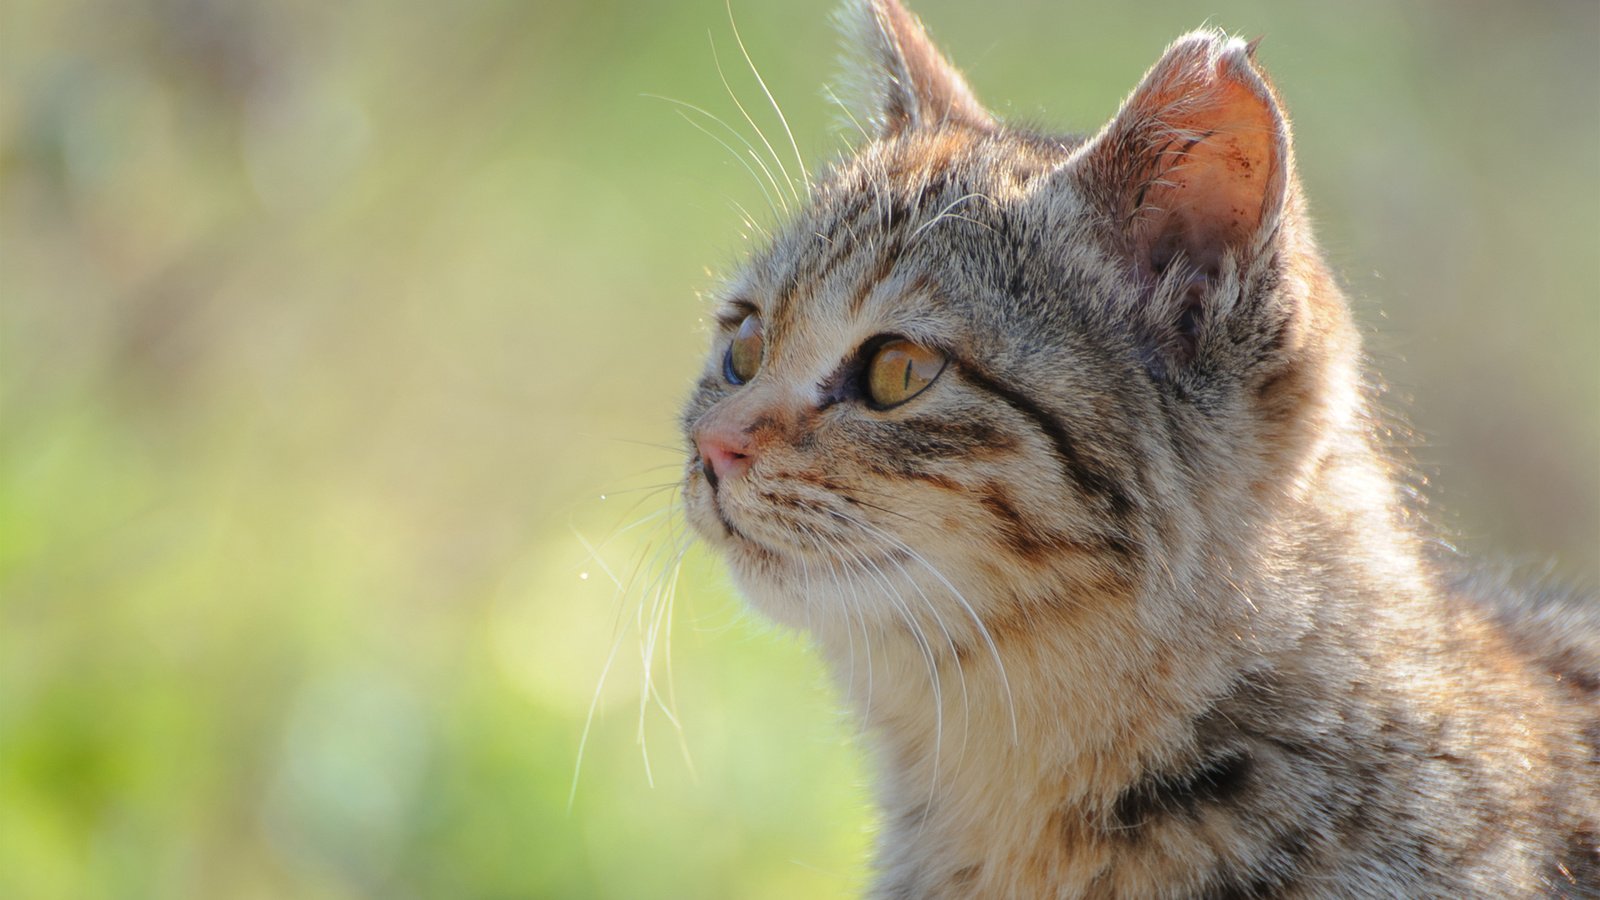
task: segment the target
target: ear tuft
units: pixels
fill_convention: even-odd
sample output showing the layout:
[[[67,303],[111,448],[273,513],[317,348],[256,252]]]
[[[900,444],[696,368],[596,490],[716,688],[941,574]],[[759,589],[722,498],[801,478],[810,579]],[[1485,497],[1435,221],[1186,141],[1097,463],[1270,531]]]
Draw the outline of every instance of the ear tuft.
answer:
[[[1126,101],[1116,118],[1079,153],[1091,192],[1115,218],[1138,265],[1158,278],[1179,255],[1199,271],[1217,273],[1225,256],[1250,257],[1261,251],[1275,232],[1286,200],[1291,165],[1289,125],[1269,84],[1252,60],[1256,45],[1214,30],[1201,30],[1174,41]]]
[[[956,126],[985,130],[995,127],[995,121],[977,100],[958,71],[938,52],[918,19],[896,0],[848,0],[836,17],[857,62],[852,67],[862,95],[879,138],[887,138],[911,130]]]

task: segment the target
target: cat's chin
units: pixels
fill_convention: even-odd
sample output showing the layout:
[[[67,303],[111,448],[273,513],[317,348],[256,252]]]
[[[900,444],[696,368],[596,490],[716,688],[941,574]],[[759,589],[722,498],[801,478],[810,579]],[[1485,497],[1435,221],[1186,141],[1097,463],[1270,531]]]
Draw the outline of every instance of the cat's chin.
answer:
[[[890,579],[887,573],[903,567],[910,557],[892,550],[882,555],[865,555],[860,547],[854,548],[855,560],[823,555],[816,548],[796,545],[790,540],[776,538],[755,527],[740,527],[745,524],[719,510],[710,495],[686,491],[687,520],[697,533],[724,557],[741,595],[754,610],[778,624],[815,634],[833,624],[877,618],[872,604],[859,597],[844,599],[839,586],[842,581],[864,592],[868,586],[888,586]],[[908,594],[918,590],[908,585],[893,585]]]
[[[832,637],[878,621],[880,612],[858,586],[854,591],[846,591],[837,583],[820,578],[817,574],[827,570],[829,561],[817,559],[763,557],[760,562],[730,554],[728,558],[735,586],[751,609],[778,625],[799,630],[828,643]],[[865,581],[869,576],[861,573],[851,576]],[[836,559],[832,564],[838,573],[840,564]]]
[[[754,610],[766,618],[782,626],[808,632],[813,631],[818,623],[815,611],[809,608],[808,599],[791,585],[785,585],[785,578],[736,564],[730,567],[735,584],[744,601]]]

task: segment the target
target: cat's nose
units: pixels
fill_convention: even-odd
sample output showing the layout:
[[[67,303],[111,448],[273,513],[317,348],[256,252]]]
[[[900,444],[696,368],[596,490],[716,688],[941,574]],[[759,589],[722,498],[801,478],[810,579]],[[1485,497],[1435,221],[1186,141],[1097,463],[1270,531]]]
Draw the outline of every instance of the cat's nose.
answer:
[[[721,480],[737,476],[748,468],[754,462],[754,450],[748,436],[735,432],[727,432],[720,429],[713,429],[696,434],[695,442],[700,456],[702,471],[714,489]]]

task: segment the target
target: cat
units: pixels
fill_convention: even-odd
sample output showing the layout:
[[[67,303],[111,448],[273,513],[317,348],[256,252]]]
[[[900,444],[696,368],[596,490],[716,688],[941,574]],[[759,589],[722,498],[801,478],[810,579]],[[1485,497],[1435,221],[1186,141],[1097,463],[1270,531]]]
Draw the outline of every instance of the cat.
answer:
[[[876,760],[881,818],[875,897],[1600,897],[1600,606],[1575,593],[1525,594],[1507,583],[1453,576],[1397,493],[1395,465],[1381,454],[1351,311],[1318,252],[1296,174],[1289,121],[1250,44],[1211,29],[1184,35],[1166,50],[1107,125],[1089,138],[1036,134],[992,117],[898,0],[860,0],[844,9],[860,48],[871,135],[817,183],[808,202],[722,289],[710,354],[681,418],[689,454],[682,487],[689,522],[723,556],[752,606],[813,638],[857,716]]]

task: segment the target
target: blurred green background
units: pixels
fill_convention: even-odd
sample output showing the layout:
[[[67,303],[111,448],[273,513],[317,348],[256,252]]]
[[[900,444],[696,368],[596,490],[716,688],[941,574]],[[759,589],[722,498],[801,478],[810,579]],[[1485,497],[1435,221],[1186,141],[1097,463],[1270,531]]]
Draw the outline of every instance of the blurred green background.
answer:
[[[738,53],[722,2],[227,2],[223,0],[4,0],[0,49],[0,896],[20,898],[828,897],[858,892],[871,839],[864,760],[813,656],[743,612],[711,559],[691,549],[671,597],[660,590],[683,542],[667,505],[680,462],[673,418],[703,352],[702,291],[745,247],[733,201],[759,211],[762,196],[738,162],[653,93],[741,122],[716,73],[712,39],[734,89],[773,137],[776,124]],[[1103,121],[1169,39],[1205,20],[1253,37],[1294,113],[1300,164],[1329,256],[1350,288],[1395,409],[1423,438],[1398,433],[1447,533],[1473,554],[1595,584],[1600,569],[1600,6],[1592,2],[1204,3],[923,2],[913,6],[1001,114],[1087,131]],[[733,14],[813,166],[844,146],[820,84],[837,78],[830,3],[734,3]],[[578,745],[597,696],[575,793]]]

